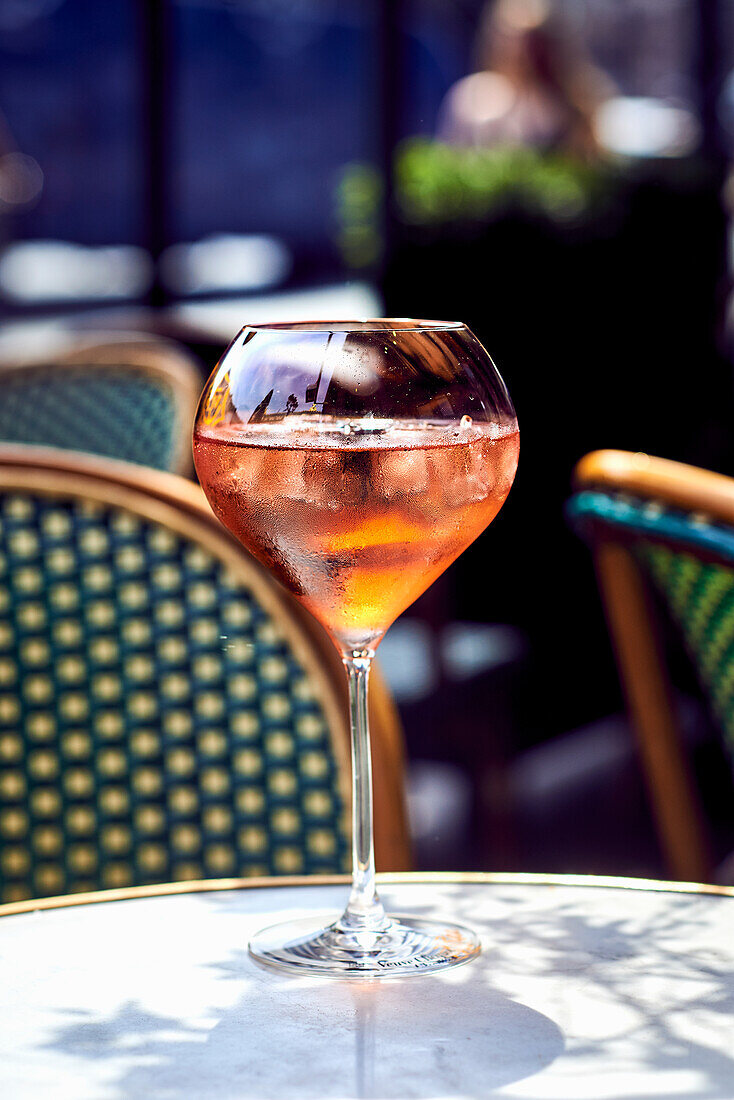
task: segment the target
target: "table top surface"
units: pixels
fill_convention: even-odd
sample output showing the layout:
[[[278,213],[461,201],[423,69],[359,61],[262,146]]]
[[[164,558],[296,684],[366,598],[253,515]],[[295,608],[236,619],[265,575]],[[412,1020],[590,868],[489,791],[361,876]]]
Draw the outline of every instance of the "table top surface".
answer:
[[[730,892],[679,891],[589,879],[524,880],[521,876],[395,877],[380,888],[389,911],[457,919],[480,932],[484,951],[478,959],[449,971],[379,982],[294,978],[257,966],[246,953],[249,935],[268,924],[299,915],[336,913],[346,900],[345,884],[268,884],[246,889],[177,888],[175,893],[19,912],[5,908],[0,925],[0,1092],[5,1100],[200,1100],[303,1098],[513,1097],[538,1100],[668,1100],[673,1097],[732,1100],[734,1090],[734,898]]]

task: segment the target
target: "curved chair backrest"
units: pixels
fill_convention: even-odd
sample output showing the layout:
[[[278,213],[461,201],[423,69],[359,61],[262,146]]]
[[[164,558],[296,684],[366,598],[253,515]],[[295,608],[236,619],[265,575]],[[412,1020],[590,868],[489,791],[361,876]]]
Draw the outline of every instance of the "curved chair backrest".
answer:
[[[202,379],[191,355],[173,342],[146,336],[122,336],[112,339],[88,339],[57,355],[21,361],[0,361],[0,443],[18,443],[82,451],[180,473],[191,471],[191,430]]]
[[[646,589],[655,588],[679,629],[706,698],[732,755],[734,751],[734,479],[672,461],[618,451],[599,451],[586,456],[577,466],[574,480],[579,491],[569,504],[569,518],[594,547],[597,570],[620,672],[639,738],[662,839],[673,872],[684,878],[707,879],[712,871],[697,798],[684,757],[667,681],[662,650],[653,628],[654,611]]]
[[[182,478],[109,461],[28,448],[0,448],[0,901],[184,879],[263,874],[342,872],[348,865],[349,756],[345,678],[339,657],[320,629],[217,522],[198,487]],[[402,801],[401,746],[393,711],[377,677],[374,704],[378,858],[387,869],[403,869],[408,860]]]

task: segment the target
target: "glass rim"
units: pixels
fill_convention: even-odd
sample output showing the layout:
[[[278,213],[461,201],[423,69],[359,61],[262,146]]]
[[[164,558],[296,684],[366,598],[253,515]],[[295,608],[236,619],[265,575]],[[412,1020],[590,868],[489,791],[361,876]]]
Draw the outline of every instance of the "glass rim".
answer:
[[[250,324],[245,325],[241,331],[293,332],[356,333],[413,332],[437,332],[454,331],[467,328],[463,322],[406,318],[369,318],[349,320],[317,320],[270,322]]]

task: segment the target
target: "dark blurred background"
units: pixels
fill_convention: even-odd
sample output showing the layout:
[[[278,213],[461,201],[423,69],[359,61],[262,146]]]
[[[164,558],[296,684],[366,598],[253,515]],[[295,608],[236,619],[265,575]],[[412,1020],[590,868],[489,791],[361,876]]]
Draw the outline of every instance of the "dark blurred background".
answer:
[[[517,406],[522,436],[521,463],[512,496],[494,525],[392,629],[383,647],[383,665],[401,709],[410,761],[410,806],[419,865],[655,874],[664,871],[620,694],[588,551],[563,520],[574,462],[601,446],[640,450],[734,474],[729,285],[729,163],[734,145],[734,3],[724,0],[173,0],[0,0],[0,354],[12,358],[81,331],[139,330],[173,337],[198,355],[203,381],[229,339],[244,323],[267,320],[388,315],[464,319],[500,366]],[[731,780],[718,740],[682,659],[675,680],[721,860],[734,845]]]

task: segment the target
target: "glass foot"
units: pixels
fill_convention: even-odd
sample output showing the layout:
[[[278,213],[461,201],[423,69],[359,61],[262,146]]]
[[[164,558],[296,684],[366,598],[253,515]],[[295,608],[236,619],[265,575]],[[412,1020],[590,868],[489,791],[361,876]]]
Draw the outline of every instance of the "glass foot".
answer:
[[[332,977],[371,980],[429,973],[466,962],[479,954],[481,948],[477,936],[467,928],[459,925],[396,915],[378,932],[356,931],[344,928],[339,921],[326,926],[317,918],[300,919],[273,925],[256,934],[248,946],[251,956],[260,963],[293,973],[316,974]]]

